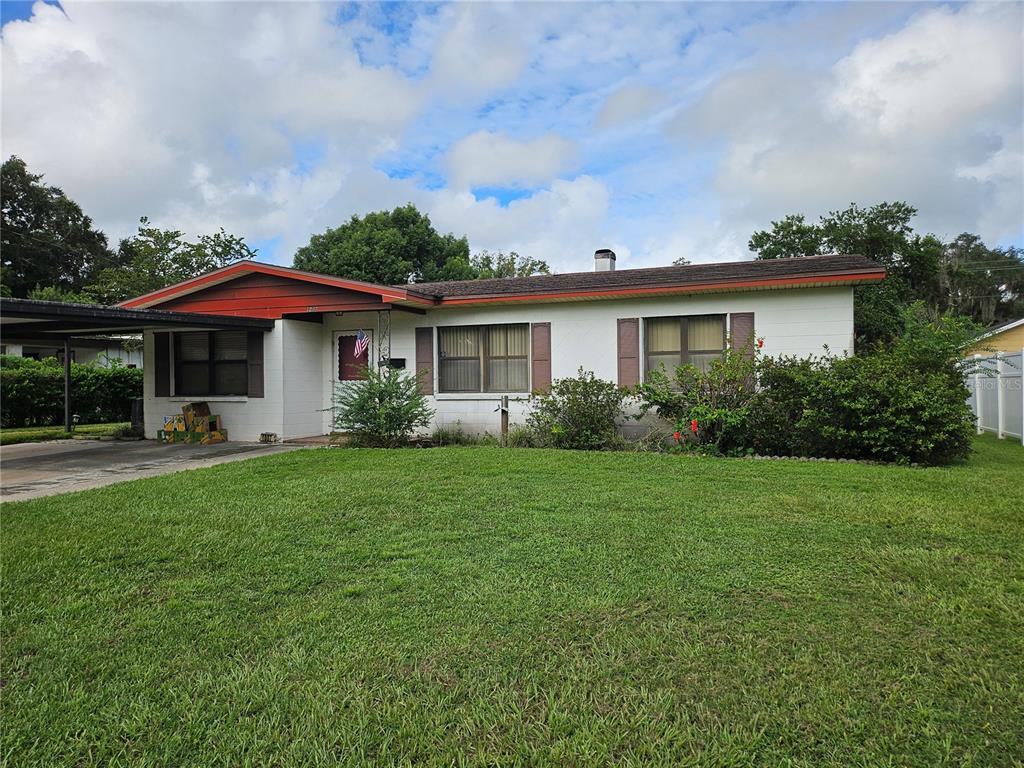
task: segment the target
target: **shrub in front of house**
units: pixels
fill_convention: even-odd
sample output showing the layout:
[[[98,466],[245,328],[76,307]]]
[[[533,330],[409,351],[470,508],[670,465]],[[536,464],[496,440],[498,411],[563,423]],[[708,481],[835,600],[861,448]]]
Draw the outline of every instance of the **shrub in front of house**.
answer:
[[[580,368],[576,377],[554,380],[548,392],[534,394],[531,400],[532,409],[527,420],[527,426],[532,433],[538,446],[584,450],[612,450],[622,447],[624,441],[618,432],[618,422],[623,412],[623,405],[629,393],[612,382],[597,378],[593,373]]]
[[[677,446],[713,453],[728,453],[742,448],[739,437],[749,417],[751,402],[755,394],[754,382],[756,376],[757,354],[727,346],[720,360],[714,360],[704,370],[688,364],[677,367],[671,374],[662,369],[650,372],[646,381],[634,389],[640,402],[638,419],[652,410],[675,425],[673,436]]]
[[[964,460],[970,452],[973,426],[960,349],[976,330],[958,317],[930,318],[918,307],[911,307],[904,315],[904,335],[888,347],[873,349],[869,354],[839,358],[757,358],[755,362],[727,350],[721,362],[713,363],[705,373],[684,365],[670,379],[664,374],[654,375],[637,389],[643,411],[654,410],[675,423],[677,439],[725,455],[747,454],[838,458],[938,465]],[[750,365],[756,370],[757,389],[747,386]]]
[[[15,356],[4,356],[0,362],[0,423],[3,427],[46,426],[63,423],[64,414],[64,392],[63,367],[53,358],[41,361]],[[71,407],[82,423],[124,422],[130,419],[131,399],[143,396],[143,370],[125,367],[118,361],[112,361],[109,367],[71,363]]]
[[[340,383],[336,386],[334,397],[335,414],[333,424],[335,430],[346,434],[357,445],[384,447],[395,447],[406,444],[415,431],[430,426],[434,412],[428,405],[425,396],[419,392],[418,379],[413,375],[402,370],[390,368],[367,368],[365,380]]]
[[[938,465],[964,459],[970,453],[973,430],[973,416],[967,403],[968,392],[962,380],[951,379],[947,374],[917,367],[894,352],[880,352],[872,355],[837,359],[820,368],[819,375],[812,378],[804,402],[804,412],[796,424],[794,453],[805,455]]]

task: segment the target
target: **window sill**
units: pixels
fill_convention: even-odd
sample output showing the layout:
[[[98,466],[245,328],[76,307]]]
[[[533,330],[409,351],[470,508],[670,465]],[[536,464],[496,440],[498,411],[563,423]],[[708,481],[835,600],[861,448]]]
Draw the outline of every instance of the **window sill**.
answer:
[[[193,396],[173,396],[167,399],[170,402],[181,403],[198,402],[238,402],[243,403],[248,402],[249,396],[230,396],[208,395],[197,395]]]
[[[434,398],[439,401],[450,400],[468,400],[491,401],[497,401],[506,396],[513,400],[521,399],[524,400],[530,398],[530,393],[526,392],[488,393],[466,392],[468,393],[435,393]]]

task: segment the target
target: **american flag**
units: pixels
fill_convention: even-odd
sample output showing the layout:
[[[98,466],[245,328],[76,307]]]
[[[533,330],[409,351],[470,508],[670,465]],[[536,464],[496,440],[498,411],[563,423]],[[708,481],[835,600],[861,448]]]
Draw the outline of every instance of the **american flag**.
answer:
[[[364,333],[364,331],[360,329],[357,333],[354,348],[354,357],[361,357],[368,347],[370,339],[368,335]]]

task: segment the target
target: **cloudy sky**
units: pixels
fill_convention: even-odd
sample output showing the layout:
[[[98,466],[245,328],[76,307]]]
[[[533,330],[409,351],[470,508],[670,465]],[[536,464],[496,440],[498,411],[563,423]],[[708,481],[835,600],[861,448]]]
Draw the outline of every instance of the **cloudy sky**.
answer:
[[[790,212],[820,213],[852,203],[905,200],[919,207],[918,228],[948,237],[971,230],[993,244],[1024,244],[1024,22],[1021,4],[778,3],[336,4],[229,2],[61,2],[60,6],[3,1],[2,152],[19,156],[78,201],[113,240],[132,231],[139,217],[193,233],[224,227],[259,247],[262,259],[286,264],[310,235],[359,214],[413,201],[442,230],[468,235],[473,249],[513,249],[548,261],[558,272],[590,268],[595,248],[613,247],[621,267],[666,264],[682,256],[698,262],[750,257],[745,244],[753,231]]]

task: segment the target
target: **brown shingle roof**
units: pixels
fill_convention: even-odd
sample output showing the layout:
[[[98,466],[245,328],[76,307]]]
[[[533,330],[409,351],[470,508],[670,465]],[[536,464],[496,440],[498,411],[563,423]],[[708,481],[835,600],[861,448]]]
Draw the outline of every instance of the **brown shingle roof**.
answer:
[[[443,299],[561,293],[641,290],[655,288],[682,288],[733,283],[739,284],[764,280],[770,281],[819,277],[826,283],[830,276],[864,274],[866,282],[884,269],[876,263],[859,255],[830,255],[799,258],[744,261],[597,272],[581,272],[527,277],[421,283],[403,287]]]

